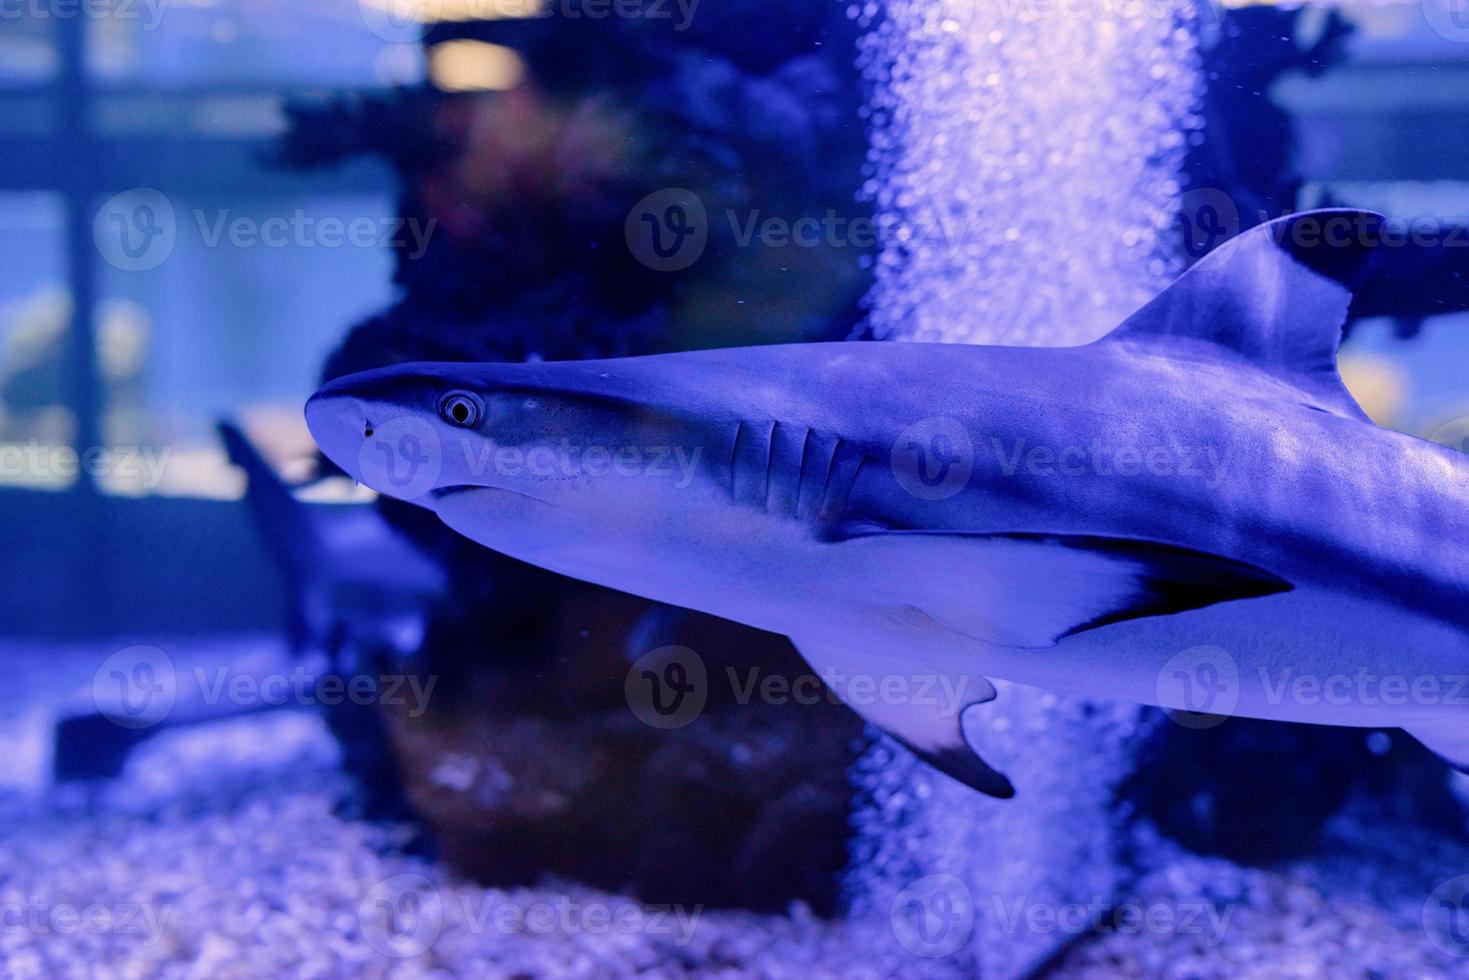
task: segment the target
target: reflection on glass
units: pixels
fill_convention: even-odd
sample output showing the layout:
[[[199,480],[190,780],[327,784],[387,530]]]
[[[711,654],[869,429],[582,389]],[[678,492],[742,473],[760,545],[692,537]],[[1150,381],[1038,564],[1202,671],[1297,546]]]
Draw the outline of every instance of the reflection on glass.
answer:
[[[228,466],[212,427],[218,418],[233,417],[244,423],[253,441],[278,465],[310,455],[311,443],[299,409],[315,386],[324,357],[348,327],[391,300],[391,256],[386,241],[398,233],[391,200],[384,195],[326,194],[297,198],[203,199],[171,196],[164,217],[172,227],[171,250],[144,270],[104,259],[99,263],[101,300],[97,312],[98,368],[107,384],[102,429],[116,466],[96,475],[100,489],[111,493],[233,497],[241,491],[240,477]]]
[[[72,306],[66,287],[63,248],[63,211],[57,195],[38,193],[0,193],[0,266],[6,273],[0,280],[0,485],[61,489],[75,481],[75,468],[68,465],[76,421],[64,404],[64,358]]]
[[[382,34],[357,0],[326,0],[305,5],[291,0],[261,0],[257,2],[188,0],[138,0],[125,16],[109,16],[91,21],[88,56],[90,70],[100,83],[176,87],[228,85],[367,85],[404,80],[403,58],[387,55],[388,49],[405,49],[411,63],[416,46]]]
[[[57,68],[57,54],[54,38],[55,18],[21,15],[21,11],[13,7],[0,7],[0,88],[22,87],[47,82],[55,76]]]

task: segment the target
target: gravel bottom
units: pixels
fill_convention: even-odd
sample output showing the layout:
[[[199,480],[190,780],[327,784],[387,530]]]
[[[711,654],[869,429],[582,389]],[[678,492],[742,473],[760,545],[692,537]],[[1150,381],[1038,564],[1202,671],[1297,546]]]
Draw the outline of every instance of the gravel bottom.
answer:
[[[11,690],[26,694],[0,725],[15,760],[0,778],[0,975],[20,978],[495,977],[767,977],[838,978],[942,977],[960,974],[953,961],[912,956],[901,947],[888,923],[828,923],[797,907],[784,917],[648,905],[567,883],[547,882],[535,889],[489,889],[459,880],[443,867],[398,855],[396,832],[341,817],[336,808],[348,791],[332,740],[314,714],[287,710],[163,734],[139,749],[123,778],[94,790],[44,785],[46,733],[58,699],[88,677],[98,658],[47,658],[45,683],[18,678]],[[1162,840],[1141,840],[1150,865],[1126,899],[1141,911],[1163,908],[1173,917],[1167,924],[1105,930],[1082,939],[1045,975],[1057,977],[1281,978],[1286,977],[1469,977],[1469,941],[1438,900],[1459,901],[1459,893],[1435,888],[1469,870],[1469,849],[1424,829],[1387,825],[1363,804],[1336,819],[1318,857],[1269,872],[1191,855]]]
[[[493,890],[462,882],[440,867],[394,854],[393,832],[338,817],[333,809],[348,787],[335,770],[334,747],[317,718],[282,712],[162,737],[140,753],[125,778],[98,795],[52,791],[43,802],[6,798],[0,853],[0,957],[6,977],[482,977],[885,976],[874,961],[861,962],[851,928],[822,923],[800,909],[780,918],[644,904],[555,881],[536,889]]]
[[[1165,916],[1151,925],[1139,917],[1129,920],[1130,928],[1104,932],[1073,948],[1050,975],[1071,978],[1151,977],[1186,980],[1252,980],[1375,978],[1394,980],[1469,977],[1469,939],[1438,909],[1435,888],[1469,870],[1469,850],[1422,829],[1384,824],[1369,804],[1353,805],[1332,822],[1316,856],[1281,868],[1253,869],[1191,854],[1144,831],[1140,842],[1150,855],[1150,866],[1125,899],[1141,910],[1166,910]]]

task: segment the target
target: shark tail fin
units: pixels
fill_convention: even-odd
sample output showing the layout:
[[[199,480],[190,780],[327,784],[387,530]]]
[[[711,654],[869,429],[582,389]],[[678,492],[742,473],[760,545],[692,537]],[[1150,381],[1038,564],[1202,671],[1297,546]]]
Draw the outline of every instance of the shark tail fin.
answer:
[[[1327,209],[1289,215],[1245,231],[1208,254],[1160,294],[1097,343],[1160,348],[1180,358],[1226,355],[1242,359],[1301,392],[1311,407],[1364,421],[1368,419],[1347,391],[1337,371],[1336,356],[1353,294],[1365,277],[1381,231],[1382,215],[1351,209]]]

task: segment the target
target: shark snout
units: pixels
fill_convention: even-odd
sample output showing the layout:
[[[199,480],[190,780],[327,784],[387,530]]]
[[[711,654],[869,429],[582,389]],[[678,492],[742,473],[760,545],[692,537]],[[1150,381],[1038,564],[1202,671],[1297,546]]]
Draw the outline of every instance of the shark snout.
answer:
[[[431,493],[441,487],[446,477],[446,456],[458,448],[430,413],[404,405],[402,400],[380,390],[384,385],[363,384],[364,374],[328,384],[309,399],[305,408],[306,423],[315,441],[328,458],[358,482],[384,495],[431,507]]]
[[[331,461],[356,479],[361,479],[360,457],[365,440],[375,435],[361,400],[348,393],[335,391],[328,387],[313,395],[305,405],[305,415],[308,428],[318,446]]]

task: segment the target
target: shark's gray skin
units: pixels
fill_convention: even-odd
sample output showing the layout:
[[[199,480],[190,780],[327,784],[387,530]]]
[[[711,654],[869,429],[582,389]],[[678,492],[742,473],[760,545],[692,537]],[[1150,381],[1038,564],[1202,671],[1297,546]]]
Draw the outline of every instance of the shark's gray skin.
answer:
[[[1075,694],[1198,710],[1186,682],[1196,680],[1240,716],[1356,726],[1402,726],[1461,768],[1469,755],[1469,457],[1371,424],[1343,387],[1334,365],[1341,328],[1379,225],[1376,215],[1334,210],[1284,218],[1228,241],[1101,341],[1068,349],[869,342],[774,346],[598,361],[513,364],[408,364],[329,383],[306,406],[310,430],[329,457],[374,488],[432,509],[453,529],[492,548],[561,573],[788,635],[821,674],[870,681],[853,707],[946,773],[996,797],[1015,790],[966,743],[963,714],[996,696],[990,676]],[[940,677],[963,701],[949,706],[919,695],[918,677]],[[981,707],[968,712],[971,730],[983,730]]]

